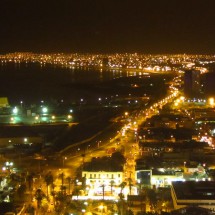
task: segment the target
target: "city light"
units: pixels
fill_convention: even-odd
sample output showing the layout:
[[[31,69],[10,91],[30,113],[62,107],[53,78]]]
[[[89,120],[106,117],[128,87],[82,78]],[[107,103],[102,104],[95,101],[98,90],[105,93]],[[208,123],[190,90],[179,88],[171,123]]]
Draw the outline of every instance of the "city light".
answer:
[[[67,118],[70,119],[73,117],[70,115],[68,115]]]
[[[22,137],[8,137],[5,141],[7,146],[11,147],[11,152],[15,151],[15,156],[21,167],[25,160],[31,161],[30,156],[44,159],[38,159],[39,163],[33,162],[27,163],[29,167],[28,171],[40,169],[39,176],[35,176],[34,183],[46,192],[47,187],[43,179],[44,173],[50,169],[54,172],[55,178],[53,191],[68,194],[68,201],[76,200],[80,206],[77,212],[87,214],[93,200],[97,201],[96,207],[97,213],[103,214],[110,213],[105,201],[112,201],[120,203],[127,201],[129,195],[136,196],[144,191],[146,186],[156,188],[156,196],[161,186],[169,189],[173,182],[186,180],[207,181],[210,177],[197,178],[193,176],[198,167],[189,167],[190,162],[189,157],[198,157],[199,161],[208,167],[207,156],[212,160],[214,151],[214,139],[215,129],[213,125],[214,110],[208,106],[214,107],[215,103],[214,98],[210,98],[207,103],[201,97],[189,98],[182,90],[183,76],[179,76],[178,64],[182,66],[198,61],[195,57],[188,58],[184,55],[174,56],[152,56],[123,54],[121,55],[109,55],[106,67],[111,70],[116,78],[121,76],[123,72],[120,68],[125,68],[126,77],[137,76],[140,82],[129,84],[132,90],[122,95],[119,90],[107,96],[98,93],[90,102],[86,94],[81,95],[74,101],[69,97],[69,102],[66,98],[52,102],[39,100],[39,105],[32,106],[28,109],[28,102],[21,108],[19,103],[13,110],[10,106],[7,122],[11,128],[22,128],[22,124],[11,124],[19,121],[17,115],[25,117],[30,129],[36,129],[36,137],[24,133]],[[31,54],[25,58],[30,61],[38,62],[42,65],[48,63],[68,69],[73,68],[92,68],[103,67],[102,61],[105,55],[65,55],[61,54],[53,55],[43,55]],[[86,141],[81,140],[85,136],[84,132],[77,132],[75,127],[73,136],[73,125],[80,123],[79,118],[85,120],[85,115],[78,117],[86,110],[97,112],[98,107],[107,110],[110,115],[113,109],[114,115],[110,120],[118,128],[112,132],[112,128],[108,129],[107,138],[99,117],[103,115],[103,111],[98,111],[97,119],[92,117],[97,127],[99,136],[87,136]],[[134,91],[140,89],[144,79],[148,79],[148,87],[155,89],[155,94],[161,89],[156,89],[156,85],[151,79],[154,72],[159,74],[166,72],[175,75],[174,79],[162,78],[168,91],[156,100],[156,96],[140,91],[140,95],[136,95]],[[116,167],[119,162],[119,158],[108,166],[108,161],[116,156],[122,156],[123,163],[121,169],[110,172],[112,167]],[[91,132],[91,114],[83,127],[87,127],[87,132]],[[32,150],[34,145],[43,144],[40,152],[36,153]],[[9,163],[2,168],[6,176],[8,168],[14,166]],[[62,149],[53,153],[52,147],[59,144]],[[139,168],[143,171],[151,171],[145,174],[140,175]],[[66,175],[61,179],[57,176],[59,172]],[[53,202],[54,192],[53,197],[50,195],[47,203]],[[25,159],[22,159],[22,154],[25,150],[27,155]],[[15,54],[10,54],[8,59],[14,59]],[[119,210],[115,209],[111,214],[118,214]],[[48,134],[44,135],[43,129],[48,129]],[[100,125],[104,134],[100,135]],[[43,140],[39,143],[38,139],[42,136]],[[76,175],[76,168],[78,169],[80,174]],[[148,158],[159,161],[155,163]],[[166,207],[167,202],[160,204]],[[100,76],[104,69],[100,68]],[[145,185],[145,177],[147,177],[147,185]],[[29,141],[36,144],[28,145]],[[99,168],[94,168],[98,162]],[[72,180],[67,181],[68,175]],[[102,165],[103,158],[106,163]],[[188,147],[192,144],[192,150]],[[150,204],[146,202],[147,208]],[[74,135],[79,135],[80,139]],[[143,72],[147,69],[147,73]],[[61,167],[59,170],[59,162]],[[88,166],[90,170],[86,170]]]
[[[42,112],[43,114],[47,114],[48,110],[48,108],[46,107],[42,107]]]
[[[215,102],[214,98],[210,97],[212,98],[209,98],[208,102],[209,100],[209,105],[212,106],[214,106]]]
[[[12,111],[14,115],[17,115],[18,113],[18,109],[19,108],[15,107],[14,108]]]

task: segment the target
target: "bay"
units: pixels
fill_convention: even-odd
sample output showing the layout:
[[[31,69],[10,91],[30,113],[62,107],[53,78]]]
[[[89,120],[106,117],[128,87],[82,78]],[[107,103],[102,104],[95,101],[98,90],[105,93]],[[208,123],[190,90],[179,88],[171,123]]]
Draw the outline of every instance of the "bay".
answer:
[[[76,99],[81,96],[81,91],[77,93],[77,88],[80,86],[97,84],[106,81],[130,75],[130,73],[116,70],[117,71],[105,71],[93,69],[85,68],[69,68],[51,65],[50,64],[42,65],[38,63],[9,63],[0,63],[0,97],[8,97],[11,103],[16,103],[21,100],[25,100],[29,102],[34,102],[38,100],[63,99],[67,99],[72,98]],[[76,90],[74,93],[71,86],[75,86]]]

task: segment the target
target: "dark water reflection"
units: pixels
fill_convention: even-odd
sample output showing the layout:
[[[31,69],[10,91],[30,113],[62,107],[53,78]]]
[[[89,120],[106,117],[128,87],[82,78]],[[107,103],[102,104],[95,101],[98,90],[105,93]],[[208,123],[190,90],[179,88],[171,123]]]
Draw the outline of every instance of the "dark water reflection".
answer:
[[[134,72],[123,72],[118,70],[114,71],[106,71],[91,69],[80,69],[62,68],[58,66],[50,65],[41,65],[38,63],[11,63],[3,64],[3,62],[0,66],[0,97],[8,97],[10,101],[15,102],[19,100],[35,100],[48,99],[52,98],[54,99],[64,97],[72,96],[73,92],[72,88],[79,88],[79,86],[88,85],[92,85],[104,82],[105,81],[127,76],[138,75]],[[68,85],[70,87],[68,90]],[[77,97],[78,92],[76,92]]]

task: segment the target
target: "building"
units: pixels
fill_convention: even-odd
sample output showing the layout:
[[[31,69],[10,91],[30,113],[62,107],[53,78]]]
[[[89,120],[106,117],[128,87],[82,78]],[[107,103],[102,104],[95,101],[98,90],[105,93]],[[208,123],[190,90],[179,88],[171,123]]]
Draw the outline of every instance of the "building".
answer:
[[[199,207],[209,209],[213,211],[215,211],[215,181],[197,181],[199,182],[193,181],[186,181],[182,182],[176,181],[178,182],[172,182],[171,191],[171,193],[173,201],[174,209],[179,209],[187,207],[194,207],[192,206]]]
[[[8,107],[9,105],[8,98],[6,97],[0,97],[0,108]]]
[[[123,172],[121,171],[117,172],[99,171],[82,171],[82,177],[86,179],[86,187],[87,185],[89,189],[88,194],[90,196],[102,196],[103,194],[106,196],[118,196],[118,195],[120,192],[120,184],[122,184],[123,180]]]
[[[4,126],[6,127],[1,127],[0,134],[0,147],[9,147],[17,145],[30,145],[34,144],[38,145],[43,143],[44,141],[43,137],[42,137],[36,133],[26,126]]]
[[[215,71],[211,72],[209,72],[204,74],[204,92],[206,96],[210,97],[213,96],[211,97],[215,96]]]
[[[183,173],[179,171],[165,171],[165,169],[163,168],[157,168],[159,169],[147,170],[140,170],[136,171],[136,180],[138,184],[147,185],[158,188],[159,187],[169,187],[173,181],[182,181],[184,180],[183,175]]]
[[[184,74],[184,93],[187,98],[201,97],[200,96],[201,89],[200,78],[200,71],[196,70],[186,70]]]
[[[184,214],[195,215],[199,214],[197,215],[210,215],[214,213],[211,210],[204,208],[192,206],[191,207],[187,207],[172,211],[171,214],[172,215],[179,215]]]
[[[129,209],[130,208],[136,215],[139,212],[146,212],[146,209],[147,199],[145,195],[128,195],[127,201]]]

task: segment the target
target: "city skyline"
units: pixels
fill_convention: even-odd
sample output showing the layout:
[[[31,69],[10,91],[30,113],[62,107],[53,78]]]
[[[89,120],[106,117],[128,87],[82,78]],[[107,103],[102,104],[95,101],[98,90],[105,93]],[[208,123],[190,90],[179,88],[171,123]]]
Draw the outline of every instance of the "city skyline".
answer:
[[[175,53],[186,53],[213,54],[215,45],[213,38],[215,31],[215,27],[213,23],[214,18],[214,2],[209,0],[205,1],[171,1],[167,0],[159,1],[114,1],[96,0],[92,2],[86,1],[72,1],[66,0],[62,2],[56,0],[44,2],[40,0],[33,2],[23,0],[19,1],[11,0],[2,2],[1,8],[0,53],[5,53],[19,51],[48,52],[63,52],[112,53],[117,52],[121,53],[128,52],[148,53],[152,54]]]

